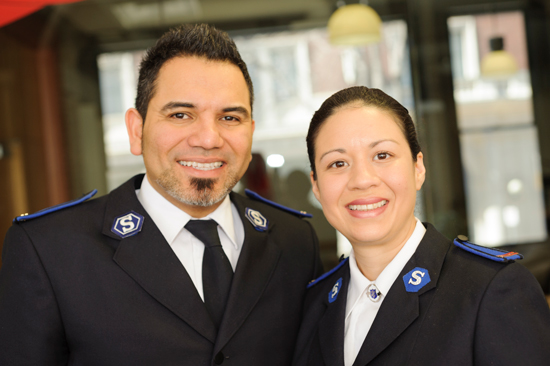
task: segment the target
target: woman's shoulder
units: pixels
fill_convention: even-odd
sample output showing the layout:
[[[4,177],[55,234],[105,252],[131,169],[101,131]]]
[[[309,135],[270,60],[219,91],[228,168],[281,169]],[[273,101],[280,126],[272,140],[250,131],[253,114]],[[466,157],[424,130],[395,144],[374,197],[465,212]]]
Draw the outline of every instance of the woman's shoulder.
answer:
[[[470,242],[464,237],[459,236],[450,243],[441,270],[440,286],[449,286],[460,292],[469,293],[485,293],[493,288],[507,288],[512,295],[518,288],[522,288],[521,292],[528,291],[537,296],[542,293],[538,282],[528,269],[518,262],[524,257],[516,252],[511,252],[500,248],[486,247]]]
[[[318,302],[321,297],[324,303],[324,299],[330,303],[334,301],[339,297],[341,292],[347,292],[347,288],[349,280],[349,257],[341,257],[339,263],[333,268],[309,283],[307,287],[306,303]]]

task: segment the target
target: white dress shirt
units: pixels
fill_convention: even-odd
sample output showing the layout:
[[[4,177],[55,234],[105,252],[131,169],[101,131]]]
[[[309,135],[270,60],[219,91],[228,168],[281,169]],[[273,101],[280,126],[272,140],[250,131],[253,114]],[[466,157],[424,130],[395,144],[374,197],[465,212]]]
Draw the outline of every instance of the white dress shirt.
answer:
[[[204,300],[202,280],[202,265],[204,250],[204,244],[194,236],[184,227],[192,217],[171,203],[154,189],[145,175],[140,189],[136,191],[138,199],[162,234],[186,270],[194,284],[200,296]],[[222,247],[230,262],[233,270],[235,270],[244,240],[244,227],[236,208],[231,202],[228,194],[218,208],[201,220],[214,219],[218,224],[218,233]]]
[[[418,219],[416,219],[416,226],[411,236],[391,262],[385,267],[376,280],[371,281],[362,274],[358,267],[353,250],[351,252],[349,257],[350,275],[346,306],[345,330],[344,343],[344,366],[352,366],[371,327],[379,309],[391,287],[406,264],[410,259],[416,250],[426,231],[426,229]],[[369,288],[373,283],[379,291],[379,299],[375,302],[370,299],[368,295]]]

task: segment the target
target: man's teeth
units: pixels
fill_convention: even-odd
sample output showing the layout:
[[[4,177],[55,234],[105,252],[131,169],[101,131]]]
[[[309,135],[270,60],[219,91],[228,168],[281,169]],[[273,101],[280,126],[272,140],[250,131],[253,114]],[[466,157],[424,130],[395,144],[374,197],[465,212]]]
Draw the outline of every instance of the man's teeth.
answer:
[[[223,165],[223,162],[203,163],[194,162],[190,161],[179,161],[179,164],[183,166],[193,167],[194,169],[208,171],[206,170],[211,170],[219,168]]]
[[[348,207],[350,210],[367,211],[373,210],[381,207],[387,204],[387,200],[383,200],[377,203],[365,205],[349,205]]]

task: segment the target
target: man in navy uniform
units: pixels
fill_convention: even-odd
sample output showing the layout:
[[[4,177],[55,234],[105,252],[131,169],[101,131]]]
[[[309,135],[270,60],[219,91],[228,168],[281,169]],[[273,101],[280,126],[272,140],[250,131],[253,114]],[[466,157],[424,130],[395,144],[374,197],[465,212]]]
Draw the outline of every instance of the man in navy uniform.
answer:
[[[148,52],[141,64],[136,106],[125,113],[132,154],[143,156],[147,174],[134,177],[108,195],[84,202],[91,194],[82,199],[14,220],[4,242],[3,266],[0,272],[0,365],[240,365],[286,365],[290,363],[301,318],[301,309],[307,283],[320,273],[317,239],[310,224],[300,218],[301,213],[275,205],[258,197],[246,198],[230,191],[245,173],[251,158],[252,135],[255,125],[252,115],[253,89],[249,75],[233,41],[225,33],[206,25],[187,25],[168,31]]]

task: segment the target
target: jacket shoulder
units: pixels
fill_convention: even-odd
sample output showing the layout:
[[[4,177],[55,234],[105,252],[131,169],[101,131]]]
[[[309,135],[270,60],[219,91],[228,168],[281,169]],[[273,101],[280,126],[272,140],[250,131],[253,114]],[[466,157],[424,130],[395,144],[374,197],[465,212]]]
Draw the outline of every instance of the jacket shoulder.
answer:
[[[97,193],[96,188],[90,192],[86,194],[79,198],[66,202],[47,208],[41,210],[31,214],[23,214],[13,219],[13,223],[19,223],[24,222],[38,218],[49,214],[55,212],[63,210],[67,208],[76,206],[90,199]]]
[[[301,211],[290,208],[277,203],[267,199],[252,191],[248,189],[245,189],[245,193],[247,197],[253,200],[258,201],[283,211],[294,215],[298,217],[306,218],[310,218],[313,216],[305,211]]]
[[[523,257],[520,253],[508,251],[497,248],[486,247],[476,244],[469,242],[467,237],[460,235],[454,239],[453,244],[457,247],[468,252],[476,255],[496,262],[507,263],[523,259]]]
[[[349,257],[347,257],[342,260],[341,260],[339,264],[330,270],[319,277],[311,281],[307,286],[308,289],[312,287],[321,282],[335,273],[341,268],[348,262]]]

